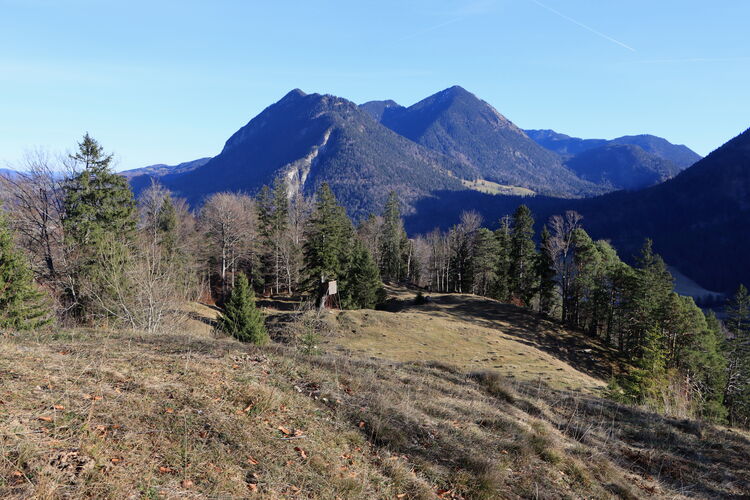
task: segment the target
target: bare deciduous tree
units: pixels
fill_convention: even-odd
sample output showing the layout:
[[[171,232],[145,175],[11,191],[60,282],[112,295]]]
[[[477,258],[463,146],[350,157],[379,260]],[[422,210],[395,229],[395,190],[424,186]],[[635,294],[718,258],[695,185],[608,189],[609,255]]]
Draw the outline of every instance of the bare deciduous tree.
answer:
[[[246,195],[225,192],[212,195],[206,202],[201,210],[200,217],[201,225],[218,255],[222,294],[225,295],[233,281],[238,265],[242,260],[250,257],[253,252],[253,245],[256,239],[256,227],[254,201]]]
[[[556,215],[551,217],[549,221],[550,238],[548,240],[548,250],[553,260],[558,282],[560,283],[562,299],[562,321],[568,321],[570,293],[574,276],[574,268],[573,255],[575,230],[581,226],[582,216],[574,211],[567,211],[564,216]]]

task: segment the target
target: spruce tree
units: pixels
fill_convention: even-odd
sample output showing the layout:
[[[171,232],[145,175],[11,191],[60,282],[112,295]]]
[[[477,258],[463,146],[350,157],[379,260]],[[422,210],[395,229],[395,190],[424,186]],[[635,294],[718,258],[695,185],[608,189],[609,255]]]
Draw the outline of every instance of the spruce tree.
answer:
[[[499,249],[497,238],[491,231],[485,228],[480,228],[476,233],[474,240],[473,251],[473,257],[470,259],[473,288],[473,292],[483,296],[488,296],[492,294],[494,289],[497,276],[496,262]]]
[[[84,138],[78,145],[79,151],[69,157],[82,169],[64,184],[64,200],[65,214],[64,225],[66,237],[71,238],[80,246],[94,245],[106,235],[113,235],[120,239],[133,239],[136,223],[136,204],[126,179],[111,170],[112,155],[104,153],[102,147],[86,133]]]
[[[240,273],[225,305],[224,310],[218,319],[218,326],[220,330],[244,342],[248,342],[258,345],[265,345],[269,339],[264,322],[263,313],[256,307],[254,294],[244,273]]]
[[[324,183],[316,194],[316,202],[315,207],[306,227],[306,240],[304,248],[305,280],[304,286],[308,292],[315,293],[320,287],[321,281],[337,280],[343,278],[348,268],[353,247],[354,235],[354,228],[343,207],[339,206],[335,197],[327,183]]]
[[[340,287],[343,307],[351,309],[373,308],[382,301],[384,293],[378,268],[369,252],[359,239],[355,239],[351,260],[346,274]]]
[[[136,204],[126,179],[112,171],[110,167],[112,156],[104,153],[102,147],[87,133],[78,146],[78,153],[69,156],[81,170],[65,182],[63,188],[65,215],[63,221],[66,242],[71,260],[71,278],[67,285],[66,294],[71,303],[72,313],[82,317],[89,317],[96,314],[107,315],[112,309],[120,306],[109,302],[121,299],[115,290],[124,279],[125,270],[134,244],[136,224]]]
[[[381,228],[380,247],[380,269],[384,280],[388,281],[397,282],[404,278],[406,273],[404,260],[406,247],[408,241],[401,217],[399,205],[399,200],[395,192],[390,192],[383,214],[383,223]]]
[[[510,301],[511,290],[510,277],[511,243],[510,220],[507,216],[500,220],[500,226],[495,232],[497,243],[497,255],[495,267],[495,273],[496,277],[493,289],[493,297],[501,301],[506,302]]]
[[[533,227],[534,221],[530,209],[524,205],[520,205],[513,214],[512,225],[510,237],[510,258],[509,277],[510,291],[512,296],[521,300],[526,307],[530,306],[536,290],[536,251],[533,239],[534,233]]]
[[[542,228],[539,252],[537,256],[536,269],[538,283],[539,307],[539,312],[545,315],[549,315],[553,310],[556,293],[556,288],[557,284],[555,279],[556,275],[554,268],[554,261],[550,249],[550,234],[546,225]]]
[[[25,330],[38,328],[50,322],[49,312],[45,306],[42,293],[39,292],[33,279],[32,272],[25,258],[16,248],[13,241],[13,237],[4,213],[0,212],[0,330],[10,329],[17,330]]]
[[[156,215],[156,221],[159,238],[159,243],[164,253],[164,257],[170,260],[175,257],[178,237],[177,232],[178,222],[176,210],[170,194],[167,192],[164,197],[163,201]]]

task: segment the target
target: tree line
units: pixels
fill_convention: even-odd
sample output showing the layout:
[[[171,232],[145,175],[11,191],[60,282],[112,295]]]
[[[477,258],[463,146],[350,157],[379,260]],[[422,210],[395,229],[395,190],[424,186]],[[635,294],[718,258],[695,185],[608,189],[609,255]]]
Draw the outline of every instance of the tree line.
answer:
[[[157,332],[179,319],[187,300],[214,300],[225,309],[218,326],[244,340],[261,343],[268,340],[253,294],[296,294],[315,298],[325,283],[337,280],[341,308],[374,308],[385,299],[382,281],[413,284],[434,292],[474,293],[526,308],[597,338],[618,351],[628,369],[613,375],[609,388],[611,397],[665,411],[748,426],[750,416],[750,298],[743,287],[732,300],[724,322],[698,308],[691,298],[676,295],[668,268],[647,240],[633,266],[622,261],[608,241],[592,241],[575,211],[552,217],[537,236],[532,212],[522,204],[512,215],[501,218],[495,231],[483,227],[480,215],[467,211],[453,228],[408,239],[403,223],[398,196],[391,192],[381,214],[353,223],[326,184],[320,185],[313,198],[290,192],[282,177],[253,197],[236,193],[214,193],[196,213],[156,182],[135,200],[126,180],[111,169],[112,158],[88,133],[62,164],[67,174],[57,174],[54,162],[42,153],[28,158],[24,174],[1,179],[5,213],[0,222],[0,326],[14,329],[35,328],[56,320],[64,324],[94,324]]]

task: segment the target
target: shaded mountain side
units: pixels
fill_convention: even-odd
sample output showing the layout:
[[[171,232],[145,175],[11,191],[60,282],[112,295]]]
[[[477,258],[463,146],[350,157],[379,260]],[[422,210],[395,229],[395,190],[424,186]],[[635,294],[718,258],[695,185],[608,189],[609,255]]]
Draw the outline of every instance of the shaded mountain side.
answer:
[[[454,86],[433,95],[409,107],[389,106],[368,104],[368,108],[380,111],[380,122],[402,135],[430,149],[451,157],[475,170],[481,178],[501,184],[524,187],[539,193],[561,196],[577,196],[601,193],[605,190],[589,182],[580,179],[563,165],[558,155],[538,145],[521,130],[487,103],[459,86]],[[377,119],[378,112],[372,112]]]
[[[371,116],[377,121],[381,121],[383,115],[387,110],[392,111],[392,108],[397,109],[403,109],[405,108],[392,100],[383,100],[381,101],[370,101],[359,105],[360,108]]]
[[[701,159],[702,157],[686,146],[673,144],[663,138],[647,134],[634,135],[618,137],[610,141],[611,144],[628,144],[641,147],[645,151],[651,153],[665,160],[672,162],[682,169],[687,168]]]
[[[639,249],[645,238],[653,238],[655,250],[662,254],[666,261],[707,289],[723,292],[730,292],[740,283],[750,284],[750,261],[747,257],[747,250],[750,246],[750,233],[747,229],[750,221],[750,129],[724,145],[674,178],[656,186],[635,192],[616,192],[590,199],[570,200],[542,197],[495,196],[471,191],[455,193],[449,192],[437,193],[435,198],[422,200],[417,206],[417,215],[407,217],[407,228],[411,234],[426,232],[436,225],[446,228],[458,221],[462,210],[474,210],[482,214],[487,224],[494,225],[501,216],[510,213],[521,203],[527,204],[535,213],[538,228],[552,215],[562,213],[566,210],[576,210],[584,216],[584,226],[593,237],[611,240],[623,258],[630,259]]]
[[[348,100],[328,95],[308,94],[295,90],[262,112],[229,138],[222,152],[197,169],[181,174],[167,174],[160,179],[165,185],[187,199],[194,206],[199,205],[206,196],[219,191],[242,191],[252,194],[281,174],[287,178],[291,189],[300,189],[307,194],[314,192],[321,183],[327,182],[352,217],[357,218],[381,210],[389,191],[397,190],[408,213],[416,200],[429,195],[434,190],[460,190],[464,188],[457,176],[468,177],[477,176],[471,167],[429,150],[393,132],[375,121],[364,111]]]
[[[684,169],[701,159],[699,155],[686,146],[673,144],[663,138],[647,134],[623,136],[611,140],[601,139],[583,139],[562,134],[548,129],[542,130],[525,130],[526,134],[541,146],[562,156],[568,158],[592,149],[612,144],[637,146],[650,153],[664,160],[669,161]]]
[[[682,170],[676,164],[645,151],[639,146],[628,144],[609,144],[584,151],[566,161],[565,165],[583,179],[608,188],[612,190],[633,190],[651,186],[660,183],[677,175]]]
[[[572,137],[549,129],[528,129],[523,131],[533,140],[543,147],[564,157],[571,157],[590,149],[606,145],[608,141],[605,139],[584,139],[576,137]]]

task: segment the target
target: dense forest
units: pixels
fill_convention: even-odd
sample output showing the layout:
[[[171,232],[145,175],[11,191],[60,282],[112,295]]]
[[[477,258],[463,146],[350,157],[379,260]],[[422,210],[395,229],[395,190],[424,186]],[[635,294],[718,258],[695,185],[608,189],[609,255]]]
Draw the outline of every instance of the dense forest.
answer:
[[[379,213],[365,217],[355,226],[327,183],[321,184],[313,196],[290,196],[283,177],[262,188],[256,197],[226,192],[214,194],[196,211],[156,182],[142,191],[136,200],[126,180],[111,170],[112,156],[87,134],[60,166],[43,155],[29,156],[25,174],[1,179],[5,213],[0,223],[0,325],[8,329],[44,328],[54,323],[66,325],[103,325],[156,333],[173,323],[187,301],[216,302],[223,312],[217,327],[241,340],[261,344],[269,341],[261,311],[255,306],[255,294],[295,296],[321,305],[321,284],[337,281],[337,306],[354,309],[379,307],[386,299],[382,282],[420,287],[423,294],[436,293],[472,293],[511,303],[580,330],[616,348],[622,358],[622,370],[612,374],[608,391],[611,398],[672,414],[748,427],[750,423],[750,297],[744,286],[739,288],[728,306],[725,322],[704,313],[691,299],[673,293],[673,281],[665,263],[646,239],[633,266],[622,261],[611,243],[591,239],[578,212],[570,211],[550,217],[536,235],[534,215],[525,204],[487,229],[478,213],[467,210],[452,227],[409,238],[404,228],[399,197],[393,191]]]

